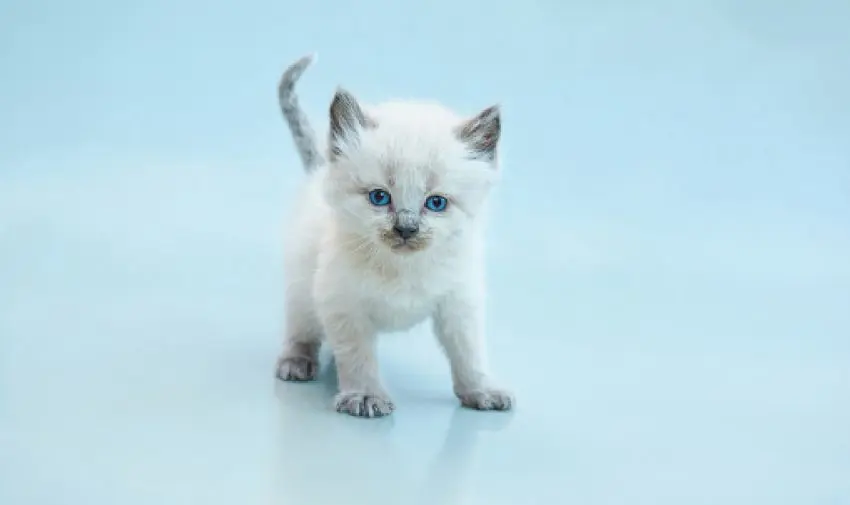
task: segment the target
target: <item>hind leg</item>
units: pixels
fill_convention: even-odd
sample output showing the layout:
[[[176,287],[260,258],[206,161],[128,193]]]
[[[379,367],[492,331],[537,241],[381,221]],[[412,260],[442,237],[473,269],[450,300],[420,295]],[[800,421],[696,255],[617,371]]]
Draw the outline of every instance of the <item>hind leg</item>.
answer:
[[[315,379],[319,370],[319,351],[321,346],[322,332],[321,326],[308,300],[297,293],[288,292],[286,303],[286,318],[283,348],[277,362],[276,373],[278,378],[285,381],[310,381]]]

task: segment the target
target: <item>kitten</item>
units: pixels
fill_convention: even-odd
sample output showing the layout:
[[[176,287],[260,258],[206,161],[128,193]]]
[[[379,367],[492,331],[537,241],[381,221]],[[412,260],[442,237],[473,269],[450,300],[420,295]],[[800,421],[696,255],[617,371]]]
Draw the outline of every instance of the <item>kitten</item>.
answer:
[[[364,417],[378,417],[390,414],[395,407],[380,381],[375,339],[380,332],[405,330],[431,317],[435,333],[450,362],[454,392],[464,406],[484,410],[509,410],[514,402],[511,393],[493,386],[487,373],[484,343],[484,203],[498,175],[497,146],[500,135],[500,112],[498,106],[489,107],[472,118],[461,118],[439,104],[404,101],[385,102],[368,108],[348,92],[338,87],[330,105],[327,155],[321,156],[314,133],[296,98],[293,87],[315,56],[309,54],[288,67],[279,85],[279,102],[308,176],[302,191],[286,248],[285,269],[287,273],[285,339],[277,367],[278,378],[289,381],[308,381],[317,377],[319,345],[326,341],[333,352],[339,379],[336,411]]]

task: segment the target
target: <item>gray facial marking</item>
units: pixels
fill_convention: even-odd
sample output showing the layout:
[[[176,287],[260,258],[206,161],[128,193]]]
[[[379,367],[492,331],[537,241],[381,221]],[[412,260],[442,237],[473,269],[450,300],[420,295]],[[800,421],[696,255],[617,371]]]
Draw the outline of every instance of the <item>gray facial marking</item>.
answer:
[[[420,216],[414,211],[404,209],[399,211],[393,216],[392,221],[393,226],[381,232],[381,239],[394,250],[398,252],[410,252],[423,250],[428,246],[432,238],[432,232],[420,229]]]
[[[420,220],[420,218],[418,214],[412,211],[404,209],[397,212],[394,225],[397,230],[410,231],[414,230],[418,231]]]

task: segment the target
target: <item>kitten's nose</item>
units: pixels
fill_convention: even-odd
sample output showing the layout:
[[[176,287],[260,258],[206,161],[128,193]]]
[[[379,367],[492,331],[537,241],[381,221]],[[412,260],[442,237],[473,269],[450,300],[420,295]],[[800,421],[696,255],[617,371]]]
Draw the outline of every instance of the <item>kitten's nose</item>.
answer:
[[[397,235],[406,240],[412,237],[418,233],[419,229],[418,225],[399,225],[394,226],[394,230]]]

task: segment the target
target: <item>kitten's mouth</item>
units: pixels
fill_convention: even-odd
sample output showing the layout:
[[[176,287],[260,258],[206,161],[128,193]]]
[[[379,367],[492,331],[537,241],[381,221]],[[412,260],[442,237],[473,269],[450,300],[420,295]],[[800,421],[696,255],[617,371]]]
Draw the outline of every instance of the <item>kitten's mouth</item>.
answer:
[[[400,254],[417,252],[426,248],[429,242],[425,236],[419,235],[408,239],[404,239],[399,237],[393,233],[389,232],[382,235],[383,241],[389,246],[391,250]]]
[[[419,250],[411,241],[407,240],[402,240],[397,243],[391,246],[393,250],[401,252],[411,252]]]

